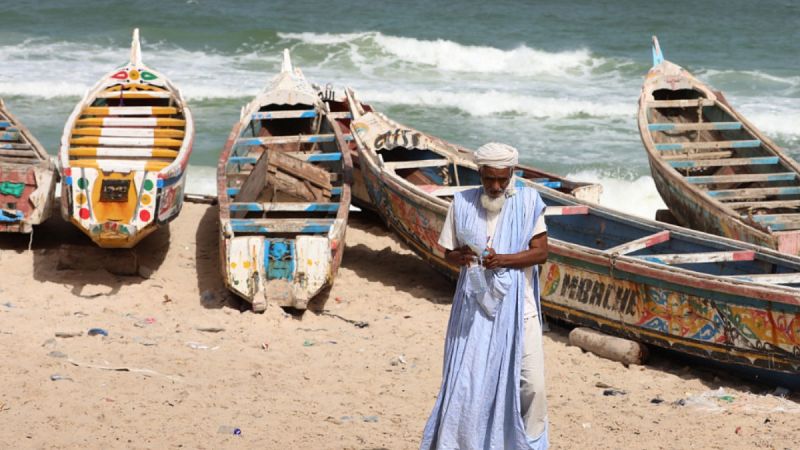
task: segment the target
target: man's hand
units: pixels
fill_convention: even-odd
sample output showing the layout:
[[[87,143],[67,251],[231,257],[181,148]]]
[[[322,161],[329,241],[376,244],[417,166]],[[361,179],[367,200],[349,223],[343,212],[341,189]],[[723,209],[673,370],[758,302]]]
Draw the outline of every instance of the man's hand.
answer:
[[[488,269],[495,269],[508,266],[508,262],[507,260],[509,255],[501,254],[497,254],[493,248],[487,248],[484,254],[483,262],[483,266]]]
[[[445,258],[449,263],[461,266],[465,266],[474,261],[477,255],[467,246],[462,246],[462,247],[446,252]]]

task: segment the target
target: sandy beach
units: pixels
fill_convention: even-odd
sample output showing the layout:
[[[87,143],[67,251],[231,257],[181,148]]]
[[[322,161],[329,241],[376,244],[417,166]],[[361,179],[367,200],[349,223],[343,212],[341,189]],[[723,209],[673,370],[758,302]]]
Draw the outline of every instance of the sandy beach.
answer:
[[[0,448],[134,448],[415,449],[440,384],[443,344],[453,286],[398,241],[372,215],[353,214],[347,236],[347,250],[334,287],[301,313],[270,306],[265,314],[255,314],[226,291],[218,272],[217,207],[188,203],[177,220],[144,241],[134,250],[144,276],[113,275],[102,267],[78,270],[59,268],[59,249],[64,243],[78,260],[97,254],[88,238],[56,216],[35,231],[30,252],[28,235],[0,235],[0,357],[4,363],[0,369]],[[677,357],[656,353],[646,365],[625,367],[567,345],[567,329],[555,326],[544,336],[552,448],[714,448],[800,448],[800,404],[796,393],[784,398],[769,394],[775,390],[690,365]],[[108,336],[87,334],[91,328],[102,328]],[[625,394],[603,395],[609,388]]]

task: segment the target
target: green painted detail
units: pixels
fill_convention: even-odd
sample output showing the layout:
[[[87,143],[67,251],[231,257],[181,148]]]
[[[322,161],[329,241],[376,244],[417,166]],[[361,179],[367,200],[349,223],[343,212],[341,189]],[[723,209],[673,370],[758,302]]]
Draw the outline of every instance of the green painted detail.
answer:
[[[87,179],[82,177],[77,180],[77,184],[80,189],[86,189],[88,186],[88,181]]]
[[[148,191],[152,189],[154,185],[152,181],[153,180],[148,179],[144,181],[143,185],[144,189]]]
[[[142,71],[140,75],[141,75],[141,79],[147,81],[153,80],[158,78],[156,75],[148,71]]]
[[[0,183],[0,193],[6,195],[11,195],[18,198],[22,195],[25,186],[24,183],[16,183],[5,181]]]

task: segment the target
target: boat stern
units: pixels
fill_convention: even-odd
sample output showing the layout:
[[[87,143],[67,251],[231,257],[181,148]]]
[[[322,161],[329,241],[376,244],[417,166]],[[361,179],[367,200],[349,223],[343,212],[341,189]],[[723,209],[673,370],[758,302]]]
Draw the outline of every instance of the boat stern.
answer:
[[[90,168],[65,168],[62,178],[62,214],[65,219],[73,223],[102,248],[131,248],[157,228],[156,223],[159,203],[164,204],[162,196],[163,180],[159,179],[157,172],[133,171],[126,173]]]
[[[332,277],[332,256],[330,240],[327,236],[299,236],[295,239],[269,238],[262,236],[239,236],[229,238],[225,264],[228,285],[235,293],[251,303],[254,310],[260,312],[266,309],[267,304],[305,309],[309,301],[330,284]]]
[[[54,193],[55,183],[52,166],[46,165],[31,166],[10,164],[6,165],[0,164],[0,232],[14,232],[31,233],[32,226],[44,222],[50,215],[50,209]]]

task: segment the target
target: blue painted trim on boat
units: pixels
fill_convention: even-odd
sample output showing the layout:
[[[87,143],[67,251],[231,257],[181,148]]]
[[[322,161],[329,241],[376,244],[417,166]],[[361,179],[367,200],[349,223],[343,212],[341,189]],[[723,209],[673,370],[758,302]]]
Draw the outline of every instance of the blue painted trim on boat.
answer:
[[[183,176],[184,172],[182,172],[172,177],[167,179],[157,178],[157,188],[163,188],[168,187],[175,184],[180,181]]]
[[[556,189],[561,188],[562,185],[560,181],[543,181],[541,182],[537,182],[537,184],[539,184],[549,188]]]
[[[245,233],[272,233],[278,231],[271,230],[267,227],[246,222],[249,219],[239,219],[237,220],[231,219],[231,227],[234,232]],[[294,231],[290,233],[307,234],[326,233],[330,230],[331,226],[327,225],[307,225],[298,231]]]
[[[737,130],[742,128],[742,124],[739,122],[721,122],[713,123],[712,121],[713,125],[713,130]],[[649,131],[668,131],[676,129],[676,124],[672,123],[653,123],[648,125]]]
[[[9,216],[10,211],[5,210],[0,213],[0,222],[4,222],[9,223],[22,221],[24,218],[24,213],[18,209],[14,211],[15,216]]]
[[[342,195],[343,189],[342,187],[335,187],[331,189],[331,194],[334,196],[338,196]]]
[[[654,67],[660,64],[664,61],[663,53],[661,52],[660,48],[657,47],[654,42],[652,46],[651,45],[653,63],[653,67]]]
[[[760,140],[744,140],[740,141],[732,141],[729,147],[719,147],[722,148],[751,148],[760,147],[762,143]],[[656,150],[663,151],[681,150],[685,148],[683,143],[663,143],[661,144],[655,144]]]
[[[773,195],[795,195],[800,194],[800,187],[785,187],[781,188],[778,188],[777,194],[770,194]],[[722,191],[707,191],[708,195],[714,197],[721,196],[725,196],[719,193]]]
[[[342,159],[342,152],[332,152],[330,153],[325,153],[310,155],[307,160],[309,162],[323,162],[338,161]]]
[[[11,123],[6,121],[0,121],[0,127],[6,128],[12,125],[11,124]]]
[[[251,119],[254,120],[265,120],[274,119],[273,114],[276,112],[285,112],[283,111],[267,111],[265,112],[260,112],[252,114]],[[313,118],[317,116],[316,110],[307,110],[302,112],[298,115],[293,117],[280,117],[280,119],[292,119]]]
[[[0,141],[16,141],[20,140],[20,136],[18,131],[8,131],[1,134],[0,135]]]
[[[303,210],[303,212],[337,212],[339,208],[339,203],[312,203]],[[265,211],[262,203],[233,203],[229,206],[231,211],[241,211],[256,212]]]
[[[693,176],[684,178],[688,183],[697,184],[731,183],[733,181],[720,181],[719,179],[726,175],[716,176]],[[760,181],[761,182],[786,181],[794,180],[796,177],[796,173],[782,173],[772,175],[766,174],[764,175],[769,175],[766,180]]]
[[[256,163],[258,158],[253,157],[239,156],[233,156],[229,158],[228,163],[231,164],[254,164]]]
[[[655,144],[655,148],[660,151],[681,150],[683,147],[683,145],[679,143],[669,143],[665,144]]]
[[[760,140],[756,139],[757,140],[749,140],[737,141],[732,144],[732,148],[750,148],[759,147],[763,144]]]
[[[749,159],[748,163],[743,165],[773,165],[779,163],[779,157],[754,157]],[[670,161],[668,162],[672,167],[677,168],[687,168],[699,166],[702,166],[702,164],[698,164],[694,161],[688,160],[690,161]]]

